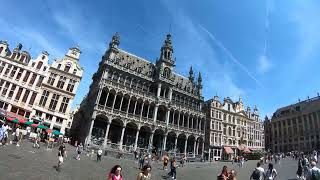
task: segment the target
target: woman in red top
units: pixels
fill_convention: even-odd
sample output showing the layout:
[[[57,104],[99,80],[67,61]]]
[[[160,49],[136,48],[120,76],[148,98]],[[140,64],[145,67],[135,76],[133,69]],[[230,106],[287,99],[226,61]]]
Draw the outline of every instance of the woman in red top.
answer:
[[[111,170],[108,176],[108,180],[123,180],[122,175],[121,176],[122,169],[120,165],[115,165]]]

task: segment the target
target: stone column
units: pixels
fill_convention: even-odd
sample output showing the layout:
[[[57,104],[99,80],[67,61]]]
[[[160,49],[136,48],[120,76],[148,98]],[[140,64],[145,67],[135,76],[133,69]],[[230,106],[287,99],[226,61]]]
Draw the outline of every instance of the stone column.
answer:
[[[185,141],[184,153],[187,153],[187,144],[188,140],[187,142],[188,138],[187,135]]]
[[[175,143],[174,148],[176,154],[177,147],[178,135],[179,134],[177,134],[175,139]]]
[[[152,131],[150,135],[148,147],[148,152],[150,152],[151,148],[152,150],[153,140],[154,132]]]
[[[95,104],[97,105],[98,104],[103,90],[99,87],[99,89],[96,100]]]
[[[183,119],[182,123],[182,127],[184,127],[185,123],[185,114],[183,113],[182,119]]]
[[[163,98],[166,98],[166,94],[167,90],[166,88],[164,89]]]
[[[174,116],[175,114],[175,110],[173,110],[172,117],[172,122],[173,126],[175,122]]]
[[[211,159],[211,148],[209,146],[208,157],[209,163]]]
[[[179,129],[180,124],[179,126],[180,122],[180,112],[179,110],[178,117],[178,122],[177,123]]]
[[[110,92],[108,92],[107,95],[106,100],[104,105],[104,109],[106,109],[106,107],[108,99]]]
[[[134,108],[133,115],[135,115],[137,103],[137,99],[135,102]]]
[[[128,116],[128,113],[130,108],[131,98],[129,98],[128,106],[127,109],[126,116]]]
[[[136,133],[135,142],[134,150],[138,149],[137,148],[138,139],[139,135],[140,128],[138,128]]]
[[[116,98],[117,100],[117,95],[115,95],[114,98],[112,106],[112,112],[113,112],[115,104]]]
[[[110,122],[108,122],[107,127],[105,134],[104,143],[103,144],[103,148],[106,148],[108,139],[108,135],[110,126]]]
[[[172,98],[172,88],[169,88],[169,99],[171,102]]]
[[[169,108],[166,113],[166,124],[168,127],[169,122],[170,112]]]
[[[157,118],[158,106],[159,105],[155,105],[153,119],[153,121],[156,122]]]
[[[157,97],[160,97],[161,89],[161,85],[162,87],[161,83],[158,84]]]
[[[122,96],[120,104],[119,111],[121,111],[123,102],[124,96]]]
[[[142,105],[140,115],[140,121],[142,118],[144,107],[144,102],[142,102]]]
[[[94,123],[95,118],[92,118],[90,125],[89,132],[86,139],[86,144],[92,143],[91,142],[91,136]]]
[[[188,113],[187,122],[187,128],[189,128],[189,127],[190,121],[189,123],[190,119],[190,115]]]
[[[163,151],[167,150],[166,149],[166,144],[167,138],[167,134],[164,135],[163,144]]]
[[[196,144],[196,154],[200,154],[198,153],[199,151],[199,141],[197,141]]]
[[[196,152],[196,148],[197,140],[195,138],[193,149],[193,153],[195,156]]]
[[[191,129],[193,129],[194,125],[194,119],[195,118],[191,117]],[[190,128],[190,127],[189,126],[189,128]]]
[[[148,104],[147,115],[147,120],[149,117],[149,115],[150,103]]]
[[[122,129],[121,137],[120,142],[119,148],[121,151],[123,144],[123,140],[125,129],[126,126],[123,126]]]

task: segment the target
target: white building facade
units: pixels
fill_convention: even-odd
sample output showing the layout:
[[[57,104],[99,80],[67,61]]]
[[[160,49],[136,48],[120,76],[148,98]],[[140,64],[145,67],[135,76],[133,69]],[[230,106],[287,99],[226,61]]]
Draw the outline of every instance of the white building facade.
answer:
[[[233,102],[229,97],[225,98],[223,102],[220,102],[218,95],[213,98],[205,103],[206,108],[208,125],[207,124],[206,139],[206,144],[208,145],[209,153],[209,158],[217,160],[224,159],[231,159],[235,156],[239,155],[240,151],[264,150],[264,131],[263,124],[260,120],[257,108],[252,112],[249,107],[244,111],[244,107],[241,97],[238,102]]]
[[[35,121],[40,121],[49,126],[50,128],[58,130],[65,134],[65,128],[70,128],[72,122],[69,121],[69,115],[71,104],[77,88],[82,76],[83,70],[79,65],[79,58],[80,52],[78,48],[70,48],[68,52],[62,60],[56,60],[50,65],[48,62],[49,53],[45,51],[40,54],[37,58],[33,59],[27,51],[22,51],[22,46],[20,43],[11,53],[8,43],[5,41],[0,41],[0,109],[5,112],[10,116],[25,119],[31,119]],[[70,71],[66,71],[66,66],[69,66]],[[56,76],[52,80],[52,75],[54,72]],[[63,82],[60,82],[62,76]],[[45,96],[47,98],[41,98]]]

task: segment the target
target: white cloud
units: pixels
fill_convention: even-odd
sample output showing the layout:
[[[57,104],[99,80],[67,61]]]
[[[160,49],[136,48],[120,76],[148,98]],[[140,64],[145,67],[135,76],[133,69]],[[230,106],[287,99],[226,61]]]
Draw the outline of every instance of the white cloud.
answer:
[[[272,65],[270,61],[267,56],[263,55],[261,55],[258,59],[257,71],[262,74],[263,74],[269,71],[272,67]]]

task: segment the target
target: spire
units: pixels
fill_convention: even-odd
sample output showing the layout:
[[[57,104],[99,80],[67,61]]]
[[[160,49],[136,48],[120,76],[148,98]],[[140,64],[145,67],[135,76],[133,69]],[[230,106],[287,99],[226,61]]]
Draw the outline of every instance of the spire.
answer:
[[[117,48],[119,46],[120,42],[120,35],[117,31],[113,36],[111,42],[109,44],[109,48]]]
[[[22,48],[23,47],[21,43],[20,42],[14,50],[20,51]]]
[[[161,48],[160,61],[164,61],[168,63],[172,66],[174,66],[174,61],[175,61],[173,57],[173,49],[171,37],[171,33],[167,34],[166,38],[162,47]]]
[[[201,72],[199,72],[198,79],[198,84],[199,88],[202,88],[202,79]]]
[[[189,72],[189,79],[193,84],[194,80],[194,75],[193,70],[191,65]]]

